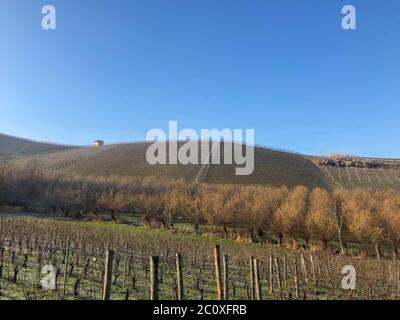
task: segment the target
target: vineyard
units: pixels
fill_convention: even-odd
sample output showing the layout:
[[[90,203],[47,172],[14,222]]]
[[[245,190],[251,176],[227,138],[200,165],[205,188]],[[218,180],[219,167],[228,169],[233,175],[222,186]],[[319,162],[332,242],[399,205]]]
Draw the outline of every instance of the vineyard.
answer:
[[[289,152],[261,147],[255,147],[254,152],[255,157],[254,172],[247,176],[239,176],[235,175],[236,164],[212,164],[204,167],[200,164],[183,165],[179,164],[159,165],[150,165],[146,159],[146,151],[150,144],[145,142],[116,144],[107,145],[100,147],[71,147],[42,143],[1,135],[0,140],[0,159],[13,158],[16,166],[25,166],[34,160],[46,170],[70,174],[77,174],[83,176],[109,176],[113,175],[135,177],[155,176],[182,179],[210,184],[262,185],[276,187],[283,186],[292,187],[303,185],[311,189],[318,187],[326,189],[334,189],[340,187],[351,190],[356,188],[387,189],[400,189],[400,168],[398,160],[382,159],[355,158],[357,162],[346,166],[343,160],[341,164],[327,165],[322,163],[327,158],[319,157],[309,157]],[[224,146],[222,142],[220,153],[221,163],[224,161]],[[180,141],[177,147],[181,147],[184,142]]]
[[[107,145],[100,147],[87,147],[79,149],[56,152],[48,155],[32,156],[28,156],[18,160],[17,164],[22,166],[33,160],[35,160],[45,168],[54,171],[65,173],[71,173],[86,176],[110,176],[115,175],[133,177],[158,176],[182,178],[188,181],[193,181],[202,165],[191,164],[187,165],[176,164],[166,165],[150,165],[146,159],[146,151],[151,143],[128,143],[126,144],[119,144]]]
[[[398,258],[400,238],[399,202],[400,170],[399,161],[380,159],[343,158],[308,158],[297,154],[259,147],[255,148],[255,172],[249,176],[235,176],[235,165],[150,165],[146,160],[147,142],[41,151],[37,149],[29,155],[20,151],[14,154],[3,153],[0,174],[0,201],[3,209],[0,218],[0,299],[68,299],[85,300],[208,299],[250,300],[273,299],[400,299],[400,265]],[[356,270],[356,287],[350,290],[342,288],[343,270],[346,266]],[[220,155],[223,162],[223,144]]]
[[[388,169],[373,169],[365,168],[343,167],[322,167],[321,170],[329,180],[333,186],[339,186],[350,190],[357,188],[368,188],[380,190],[385,189],[400,189],[400,170]]]
[[[165,299],[322,299],[400,299],[399,262],[394,259],[374,259],[357,255],[339,255],[331,250],[293,250],[270,245],[248,244],[182,233],[178,234],[140,227],[113,225],[102,223],[97,224],[3,217],[0,222],[0,299],[83,299],[87,300],[110,299],[126,300]],[[342,268],[347,265],[353,266],[357,272],[356,290],[345,290],[341,288]],[[53,286],[51,290],[43,290],[43,281]],[[54,275],[50,280],[48,272]]]
[[[282,186],[292,187],[302,185],[312,188],[318,187],[329,188],[321,172],[307,158],[297,154],[269,149],[261,147],[256,147],[254,151],[255,162],[254,165],[254,172],[248,176],[239,176],[235,175],[236,164],[231,164],[211,165],[203,180],[204,183],[221,184],[263,185],[281,187]],[[221,158],[223,161],[223,150],[221,150]]]
[[[339,156],[335,156],[331,157],[310,157],[311,161],[321,170],[332,189],[340,187],[350,190],[360,188],[365,188],[377,190],[400,189],[400,161],[395,159],[359,158],[361,157]]]
[[[18,159],[14,163],[19,167],[23,167],[27,165],[32,162],[37,162],[38,166],[39,166],[46,170],[52,171],[65,170],[69,167],[74,165],[82,161],[92,159],[100,154],[108,151],[113,149],[113,146],[102,146],[100,147],[88,147],[75,149],[36,155],[26,156]]]
[[[208,166],[206,172],[201,164],[192,164],[184,165],[180,164],[156,165],[150,165],[146,159],[146,151],[151,143],[126,143],[109,145],[101,147],[87,147],[38,155],[20,157],[16,162],[20,167],[34,160],[38,162],[43,168],[53,171],[76,174],[84,176],[109,176],[114,175],[134,177],[155,176],[162,176],[212,184],[231,184],[250,185],[283,186],[293,187],[299,185],[304,185],[310,188],[321,187],[328,189],[328,185],[320,171],[307,158],[297,154],[259,147],[255,147],[255,157],[254,172],[248,176],[235,176],[236,164],[213,164]],[[222,163],[224,159],[224,146],[222,142],[220,154]],[[202,179],[196,179],[200,173]],[[185,142],[179,142],[179,147]],[[167,157],[169,155],[167,147]]]
[[[78,148],[76,147],[38,142],[6,135],[0,133],[0,155],[9,155],[18,156],[36,154],[42,154]]]
[[[254,149],[255,155],[254,172],[247,176],[239,176],[235,175],[236,164],[223,164],[224,154],[222,143],[221,148],[221,164],[212,164],[205,167],[200,164],[188,164],[150,165],[146,159],[146,151],[150,143],[129,143],[124,144],[107,145],[100,147],[88,147],[49,152],[40,154],[20,156],[14,162],[19,166],[24,166],[36,160],[42,167],[50,171],[76,174],[84,176],[110,176],[114,175],[134,177],[157,176],[168,177],[213,184],[262,185],[276,187],[283,186],[292,187],[303,185],[309,188],[321,187],[325,189],[334,189],[340,187],[350,190],[358,188],[369,188],[377,190],[394,189],[400,189],[400,168],[389,164],[387,159],[377,159],[378,163],[382,164],[382,168],[375,168],[344,166],[330,166],[316,165],[306,157],[297,154],[258,147]]]

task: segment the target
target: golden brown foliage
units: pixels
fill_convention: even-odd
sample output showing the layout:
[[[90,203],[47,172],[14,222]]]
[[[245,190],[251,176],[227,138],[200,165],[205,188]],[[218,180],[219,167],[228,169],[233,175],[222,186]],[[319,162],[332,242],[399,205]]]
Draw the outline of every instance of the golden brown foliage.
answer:
[[[332,239],[336,231],[336,222],[334,216],[334,205],[333,200],[329,193],[325,190],[319,188],[315,188],[311,193],[310,198],[310,208],[306,218],[306,228],[308,232],[312,239],[322,240],[325,244]]]
[[[248,230],[253,241],[255,233],[261,243],[265,236],[275,235],[282,244],[284,238],[302,238],[322,241],[326,245],[333,239],[338,239],[343,253],[346,240],[354,240],[372,243],[390,242],[395,250],[400,244],[400,197],[397,191],[380,192],[362,189],[352,191],[336,190],[332,193],[320,188],[309,190],[302,185],[290,190],[285,187],[276,188],[257,186],[211,185],[196,185],[180,180],[156,177],[133,178],[113,176],[109,177],[83,177],[71,175],[60,175],[44,173],[36,163],[32,163],[24,169],[7,176],[7,181],[2,180],[8,191],[3,193],[4,202],[16,206],[29,206],[36,210],[57,213],[79,218],[99,217],[99,213],[107,213],[115,222],[120,222],[119,213],[133,213],[142,215],[145,221],[157,220],[163,225],[171,225],[176,221],[184,221],[193,223],[196,232],[198,223],[205,223],[217,227],[222,227],[226,237],[229,227]]]

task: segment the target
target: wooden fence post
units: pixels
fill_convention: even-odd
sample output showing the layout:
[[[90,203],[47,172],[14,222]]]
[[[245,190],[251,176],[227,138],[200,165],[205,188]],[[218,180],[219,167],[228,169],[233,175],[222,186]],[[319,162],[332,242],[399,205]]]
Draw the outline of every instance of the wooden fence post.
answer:
[[[321,277],[321,267],[320,260],[318,252],[315,256],[316,264],[316,269],[319,277]]]
[[[124,257],[123,274],[123,288],[127,287],[126,286],[126,280],[127,270],[128,254],[128,243],[125,244]]]
[[[288,285],[287,280],[288,276],[287,269],[287,259],[285,254],[283,257],[283,281],[285,289],[287,289]]]
[[[282,282],[281,273],[280,262],[278,257],[275,258],[275,263],[277,275],[278,286],[280,293],[280,297],[281,301],[283,299],[283,295]]]
[[[66,294],[66,289],[67,281],[68,269],[69,255],[69,251],[70,241],[68,236],[66,242],[66,247],[64,263],[64,274],[63,291],[63,296],[67,295]]]
[[[182,261],[182,257],[180,253],[176,253],[176,266],[177,276],[178,296],[178,300],[184,300],[184,289],[183,272]]]
[[[222,284],[221,277],[221,266],[220,251],[220,247],[219,245],[215,245],[214,250],[214,261],[216,278],[217,294],[217,296],[219,300],[223,300]]]
[[[153,300],[158,300],[158,273],[159,257],[157,256],[151,256],[150,259],[150,299]]]
[[[333,274],[332,273],[331,257],[329,252],[326,252],[327,264],[329,275]]]
[[[400,271],[398,267],[396,267],[396,281],[397,293],[397,297],[399,296],[400,290]]]
[[[314,284],[315,287],[316,285],[317,280],[316,273],[316,269],[314,261],[314,258],[312,253],[311,250],[309,254],[310,256],[311,271],[312,275]]]
[[[229,298],[229,284],[228,265],[228,257],[229,256],[225,255],[223,257],[223,296],[224,300],[228,300]]]
[[[303,254],[302,252],[300,257],[301,259],[301,264],[303,275],[304,273],[305,281],[308,288],[308,276],[306,264],[305,259]]]
[[[110,300],[111,296],[112,276],[113,263],[114,251],[112,250],[107,250],[106,252],[105,269],[103,285],[103,300]]]
[[[255,300],[255,289],[254,272],[254,258],[252,255],[250,258],[250,298],[251,300]]]
[[[313,280],[313,292],[316,296],[318,293],[318,283],[317,272],[317,268],[315,264],[314,257],[311,251],[310,252],[310,259],[311,269]]]
[[[254,273],[255,289],[256,299],[258,300],[262,300],[262,296],[261,285],[259,274],[259,261],[258,259],[254,259]]]
[[[269,258],[270,258],[269,261],[269,289],[270,293],[273,293],[274,289],[273,291],[273,280],[274,282],[273,277],[273,255],[271,254]]]
[[[296,298],[299,299],[300,295],[299,277],[298,265],[297,258],[298,257],[294,256],[294,276],[295,294]]]

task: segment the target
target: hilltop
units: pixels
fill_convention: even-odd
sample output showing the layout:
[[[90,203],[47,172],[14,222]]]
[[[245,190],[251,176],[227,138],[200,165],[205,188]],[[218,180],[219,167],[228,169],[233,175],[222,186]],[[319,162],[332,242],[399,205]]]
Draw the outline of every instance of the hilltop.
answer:
[[[236,165],[215,164],[207,165],[196,164],[184,165],[179,164],[169,165],[150,165],[146,160],[146,151],[150,143],[144,142],[116,144],[112,144],[101,146],[74,147],[33,141],[0,134],[0,155],[11,155],[16,158],[15,163],[21,166],[33,160],[37,161],[41,167],[48,171],[85,176],[160,176],[181,179],[191,182],[201,182],[211,184],[231,184],[277,186],[284,186],[293,187],[299,185],[303,185],[309,188],[321,187],[325,189],[332,189],[340,187],[347,189],[352,189],[360,187],[375,189],[400,189],[400,160],[374,159],[355,157],[350,158],[326,157],[314,157],[262,147],[255,147],[254,173],[247,176],[235,176]],[[223,150],[221,146],[221,159],[223,159]]]
[[[39,154],[60,151],[65,150],[69,150],[77,147],[68,146],[64,145],[50,143],[38,142],[31,140],[12,136],[3,134],[0,133],[0,156],[17,156],[26,155]]]
[[[21,165],[34,159],[46,170],[85,176],[109,176],[113,175],[126,176],[163,176],[183,179],[187,181],[196,181],[214,184],[235,184],[250,185],[285,186],[291,187],[301,185],[311,188],[319,186],[325,188],[330,188],[321,171],[308,159],[301,155],[259,147],[255,147],[255,168],[253,174],[246,176],[235,176],[236,165],[213,164],[206,166],[199,164],[150,165],[146,160],[146,151],[150,143],[140,142],[138,143],[114,144],[97,147],[87,147],[39,155],[23,157],[17,161]],[[223,149],[221,145],[221,159],[223,159]]]

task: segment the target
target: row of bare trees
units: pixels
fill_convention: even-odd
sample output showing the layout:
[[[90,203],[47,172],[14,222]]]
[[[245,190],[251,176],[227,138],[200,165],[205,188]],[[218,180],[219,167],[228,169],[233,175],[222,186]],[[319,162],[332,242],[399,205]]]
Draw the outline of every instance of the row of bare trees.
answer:
[[[142,215],[145,224],[169,227],[178,219],[193,223],[195,233],[199,231],[199,224],[207,224],[223,230],[227,238],[229,230],[236,229],[247,230],[246,234],[253,241],[276,241],[282,245],[285,242],[302,239],[308,245],[309,241],[318,242],[326,246],[333,241],[337,241],[341,251],[345,252],[349,241],[374,244],[378,258],[380,244],[384,243],[391,246],[396,253],[400,243],[400,194],[396,191],[372,191],[364,189],[349,191],[341,189],[331,192],[318,188],[310,190],[303,186],[299,186],[291,190],[285,187],[273,188],[257,186],[207,185],[194,185],[184,181],[157,177],[134,178],[124,177],[84,177],[68,175],[45,174],[36,164],[30,164],[24,169],[16,170],[11,174],[1,176],[1,183],[3,202],[49,212],[62,212],[65,216],[100,219],[105,212],[116,222],[121,222],[120,213],[134,213]]]

